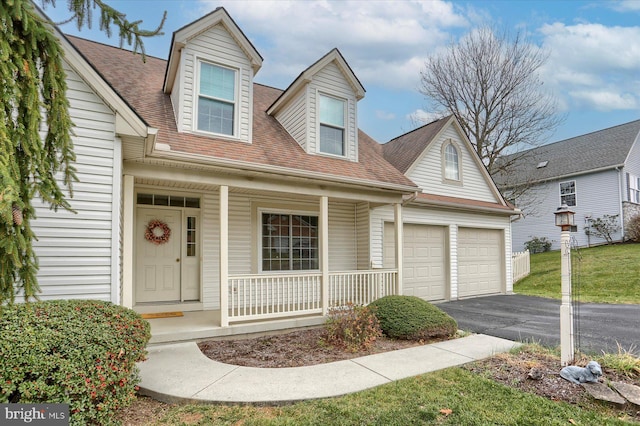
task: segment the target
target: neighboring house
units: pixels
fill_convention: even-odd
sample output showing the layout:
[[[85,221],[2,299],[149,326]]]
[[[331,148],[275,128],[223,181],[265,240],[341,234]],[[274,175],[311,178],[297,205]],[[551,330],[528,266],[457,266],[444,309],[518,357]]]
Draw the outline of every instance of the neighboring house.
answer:
[[[640,213],[640,120],[624,124],[539,147],[507,157],[502,161],[509,161],[518,155],[511,176],[494,176],[499,185],[507,182],[504,194],[509,194],[509,186],[523,185],[528,187],[525,194],[513,202],[524,212],[523,217],[512,224],[513,250],[524,250],[524,243],[535,237],[544,237],[553,242],[552,249],[558,249],[560,231],[554,224],[554,211],[564,203],[575,212],[575,225],[572,231],[573,241],[580,247],[605,243],[604,239],[589,235],[585,231],[592,220],[606,216],[617,216],[617,224],[621,230],[613,234],[614,241],[624,240],[624,227],[631,217]]]
[[[147,56],[146,63],[131,52],[74,37],[60,36],[65,53],[79,182],[75,186],[71,204],[78,214],[40,209],[32,227],[38,236],[42,298],[89,298],[109,300],[145,314],[172,311],[193,312],[184,326],[192,330],[168,330],[166,339],[190,338],[318,324],[331,306],[352,302],[365,304],[386,294],[415,294],[430,301],[511,291],[509,216],[517,212],[503,200],[454,119],[440,120],[382,146],[357,128],[357,102],[365,96],[364,88],[336,48],[301,73],[285,91],[253,83],[263,59],[222,7],[173,33],[168,61]],[[164,323],[154,325],[155,334]]]

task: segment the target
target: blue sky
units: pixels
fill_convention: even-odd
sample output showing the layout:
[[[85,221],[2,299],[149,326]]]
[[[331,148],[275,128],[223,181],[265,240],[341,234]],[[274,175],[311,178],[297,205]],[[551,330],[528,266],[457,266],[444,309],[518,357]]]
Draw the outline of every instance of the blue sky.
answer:
[[[582,1],[573,0],[537,1],[478,0],[472,1],[349,1],[311,0],[305,1],[107,0],[108,4],[125,13],[130,20],[144,20],[143,28],[156,28],[165,9],[169,15],[164,27],[165,35],[145,41],[147,55],[167,58],[172,32],[222,5],[226,9],[264,58],[263,66],[256,76],[256,82],[284,89],[306,68],[334,47],[338,47],[368,92],[359,105],[359,127],[380,142],[385,142],[430,120],[431,115],[424,97],[418,92],[420,75],[425,58],[480,25],[495,24],[510,31],[520,31],[527,34],[531,42],[547,50],[550,56],[541,76],[546,88],[555,95],[567,121],[546,142],[552,142],[640,119],[640,0]],[[63,32],[113,45],[120,44],[116,33],[110,40],[100,31],[97,21],[91,30],[85,28],[80,31],[72,24],[61,26]],[[45,11],[56,23],[67,18],[66,1],[57,0],[57,7],[47,6]]]

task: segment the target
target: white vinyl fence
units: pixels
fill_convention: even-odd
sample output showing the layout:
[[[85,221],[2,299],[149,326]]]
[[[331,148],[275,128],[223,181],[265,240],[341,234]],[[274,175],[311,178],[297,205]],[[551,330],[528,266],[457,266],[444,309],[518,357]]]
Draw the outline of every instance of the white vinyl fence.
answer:
[[[516,252],[512,253],[512,265],[513,281],[514,283],[519,280],[529,275],[530,271],[530,254],[529,250],[526,250],[522,252]]]

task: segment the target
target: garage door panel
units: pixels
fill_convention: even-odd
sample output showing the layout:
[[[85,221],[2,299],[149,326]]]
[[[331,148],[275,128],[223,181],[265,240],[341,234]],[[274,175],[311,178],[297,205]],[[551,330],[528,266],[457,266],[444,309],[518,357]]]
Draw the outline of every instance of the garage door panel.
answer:
[[[416,296],[426,300],[441,300],[446,298],[446,290],[447,276],[445,250],[446,238],[445,227],[414,224],[406,224],[404,225],[403,270],[404,277],[403,288],[403,294]],[[392,223],[385,223],[384,250],[394,250],[394,228]],[[393,258],[393,253],[385,252],[384,258],[389,259]]]
[[[460,297],[465,297],[496,293],[500,293],[504,287],[503,282],[502,231],[498,230],[467,228],[459,228],[458,237],[458,276],[459,288],[458,292]]]

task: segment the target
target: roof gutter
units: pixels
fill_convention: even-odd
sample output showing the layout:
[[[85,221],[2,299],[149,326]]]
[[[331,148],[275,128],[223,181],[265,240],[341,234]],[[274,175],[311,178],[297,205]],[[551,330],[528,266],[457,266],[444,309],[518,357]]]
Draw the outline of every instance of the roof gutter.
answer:
[[[424,200],[418,199],[412,202],[416,204],[430,205],[431,206],[444,208],[458,210],[463,210],[467,211],[470,210],[489,213],[493,213],[502,215],[506,216],[521,215],[522,213],[520,209],[516,208],[512,210],[507,210],[503,208],[497,208],[485,206],[475,206],[444,201]]]
[[[187,154],[174,151],[166,151],[158,150],[154,143],[149,157],[171,161],[183,160],[202,165],[217,166],[231,168],[239,170],[277,174],[288,177],[295,177],[314,180],[322,179],[329,182],[352,186],[362,186],[391,191],[402,192],[406,194],[412,194],[416,193],[416,187],[414,186],[375,181],[358,178],[343,177],[321,172],[309,172],[285,167],[265,165],[243,161],[209,157],[195,154]]]

